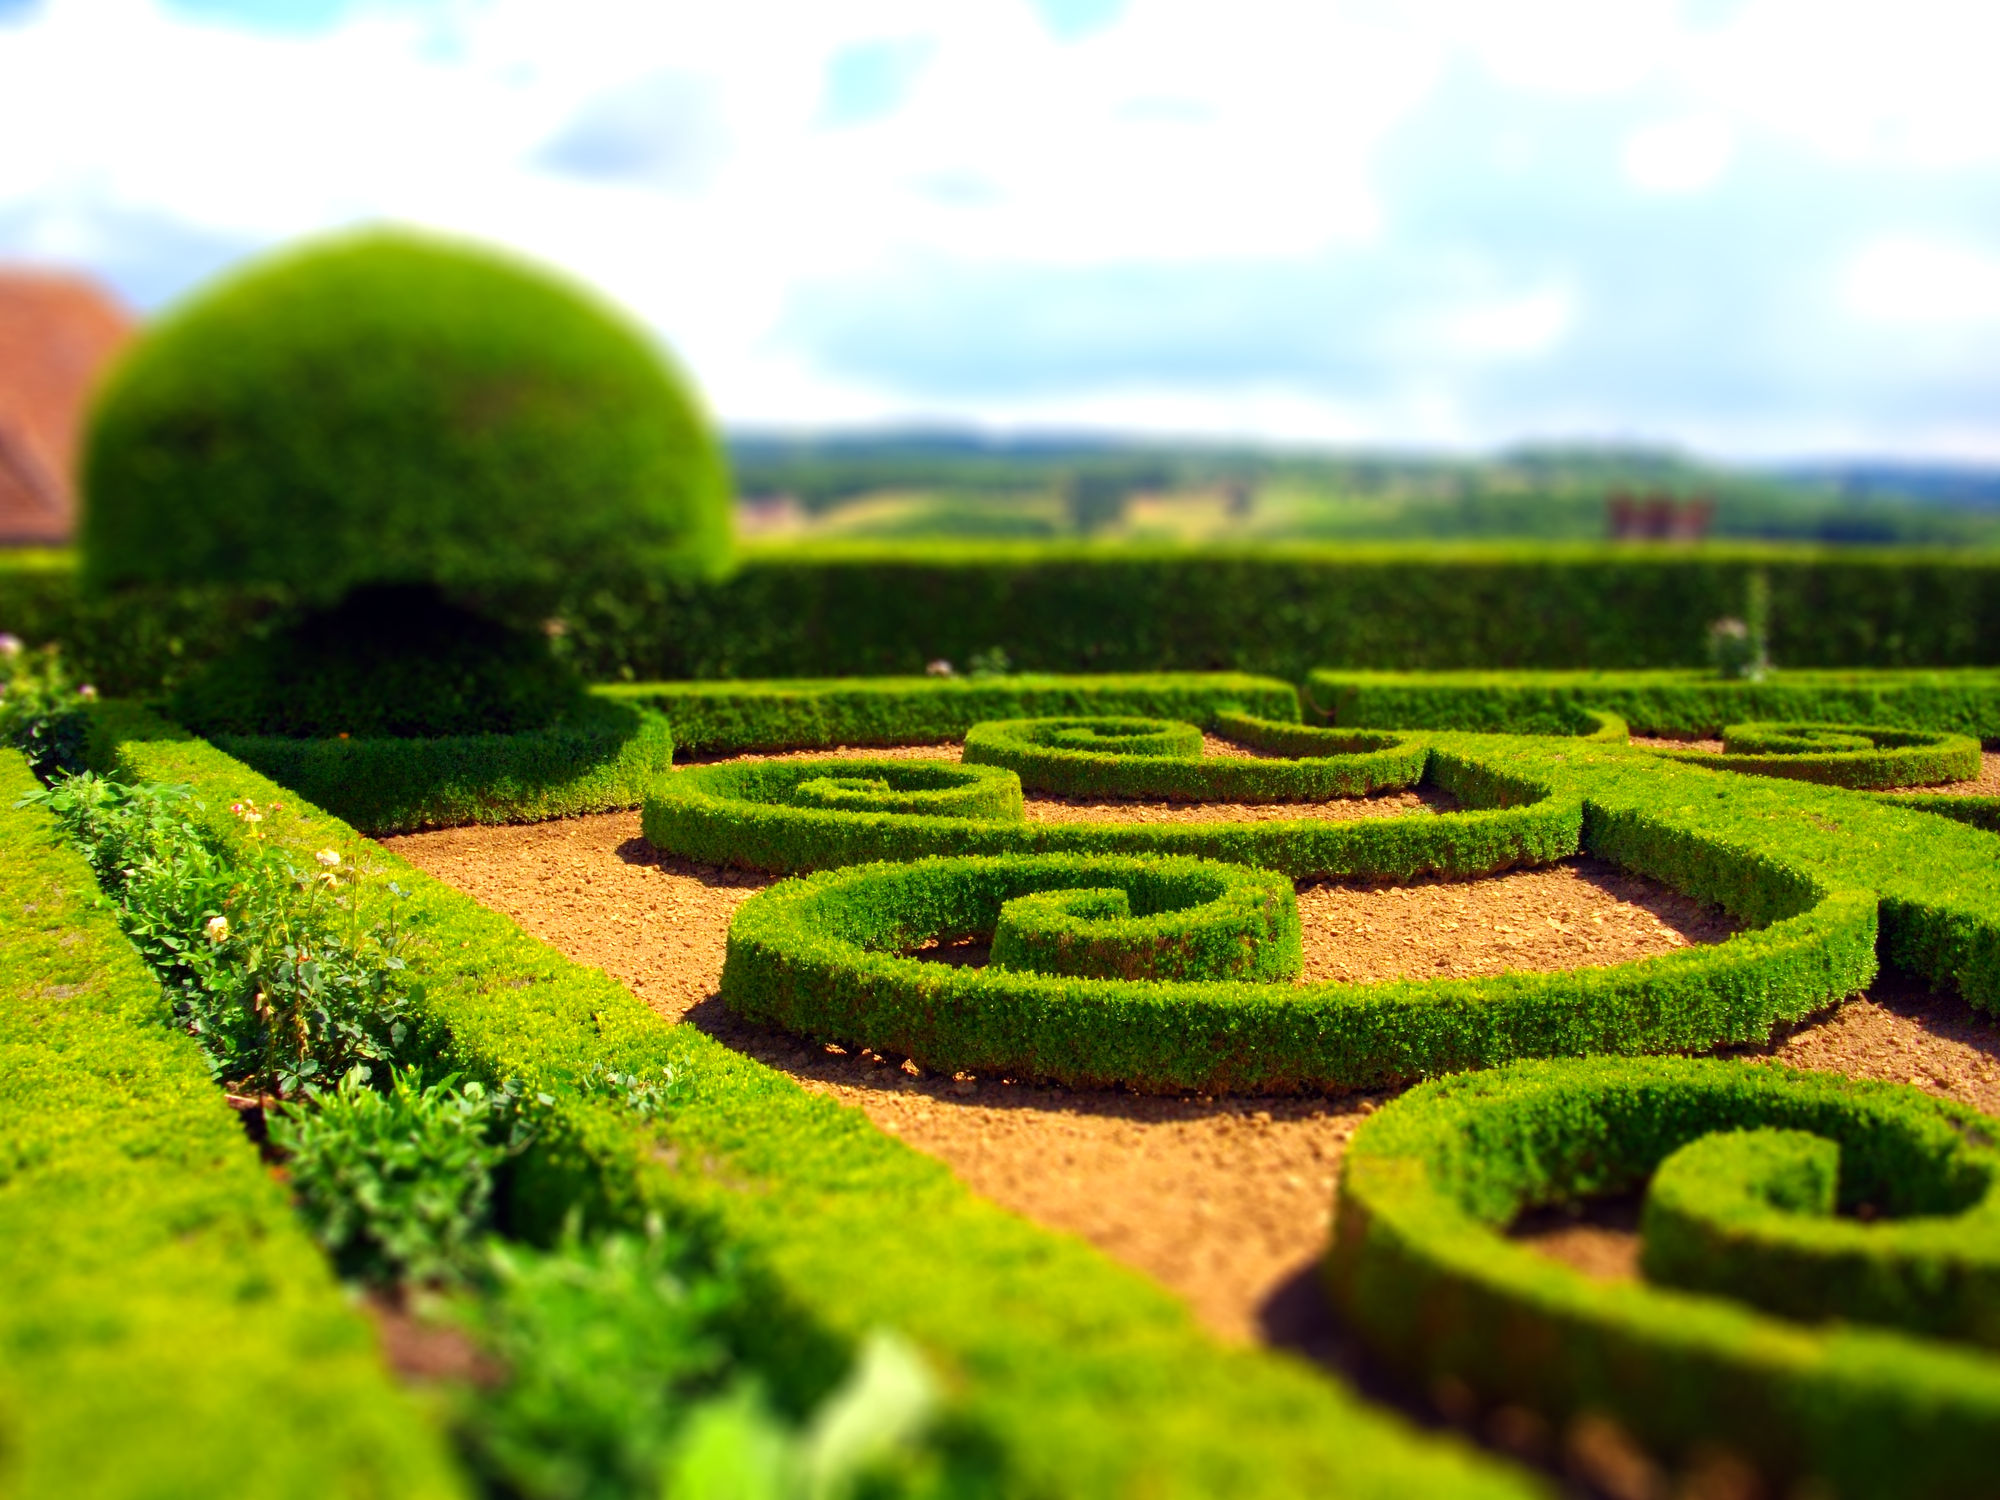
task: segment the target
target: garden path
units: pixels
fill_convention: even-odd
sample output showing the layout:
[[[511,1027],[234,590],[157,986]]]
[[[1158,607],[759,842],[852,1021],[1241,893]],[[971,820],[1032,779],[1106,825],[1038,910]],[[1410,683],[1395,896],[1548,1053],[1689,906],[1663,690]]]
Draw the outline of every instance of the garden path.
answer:
[[[733,1018],[715,997],[730,916],[768,877],[660,856],[640,837],[637,813],[615,813],[527,826],[455,829],[390,839],[388,846],[579,960],[605,968],[670,1021],[688,1021],[808,1086],[864,1110],[878,1127],[947,1162],[972,1188],[1041,1223],[1074,1233],[1164,1282],[1225,1337],[1283,1339],[1326,1236],[1334,1177],[1343,1143],[1383,1095],[1327,1098],[1164,1098],[925,1074],[906,1063],[814,1044]],[[1301,890],[1309,979],[1372,980],[1612,963],[1727,936],[1730,925],[1713,910],[1597,861],[1580,860],[1478,880],[1384,888],[1319,882]],[[1802,1065],[1929,1081],[1936,1090],[2000,1111],[2000,1047],[1957,1001],[1883,992],[1766,1050]],[[886,753],[936,756],[949,746]]]

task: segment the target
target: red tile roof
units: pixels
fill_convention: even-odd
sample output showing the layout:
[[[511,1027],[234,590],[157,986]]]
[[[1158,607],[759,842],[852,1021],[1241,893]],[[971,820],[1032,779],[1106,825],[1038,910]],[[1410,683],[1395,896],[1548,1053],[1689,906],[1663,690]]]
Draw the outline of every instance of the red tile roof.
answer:
[[[70,540],[76,523],[75,473],[77,442],[89,397],[105,366],[131,337],[134,320],[101,289],[82,277],[21,270],[0,270],[0,545],[43,545]]]

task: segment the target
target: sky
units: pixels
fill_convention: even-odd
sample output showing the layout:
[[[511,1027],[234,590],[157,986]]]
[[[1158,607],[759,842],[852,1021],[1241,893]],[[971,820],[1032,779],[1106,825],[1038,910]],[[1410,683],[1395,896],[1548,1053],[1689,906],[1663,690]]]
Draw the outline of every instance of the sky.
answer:
[[[85,267],[150,312],[245,257],[303,235],[387,220],[503,243],[591,283],[658,331],[726,424],[743,427],[952,422],[1009,430],[1107,430],[1344,445],[1481,449],[1523,442],[1657,442],[1723,457],[2000,460],[2000,8],[1956,0],[1407,0],[730,0],[0,0],[0,260]]]

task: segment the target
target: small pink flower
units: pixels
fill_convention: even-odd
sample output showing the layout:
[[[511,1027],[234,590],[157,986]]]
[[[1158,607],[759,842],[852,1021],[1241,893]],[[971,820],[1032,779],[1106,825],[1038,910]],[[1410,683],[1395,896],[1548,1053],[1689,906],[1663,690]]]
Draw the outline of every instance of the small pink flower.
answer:
[[[0,632],[0,656],[9,659],[19,656],[23,649],[23,643],[19,637],[11,633],[5,632]]]
[[[94,701],[98,696],[98,691],[93,684],[86,683],[79,686],[78,691],[79,697],[87,701]]]

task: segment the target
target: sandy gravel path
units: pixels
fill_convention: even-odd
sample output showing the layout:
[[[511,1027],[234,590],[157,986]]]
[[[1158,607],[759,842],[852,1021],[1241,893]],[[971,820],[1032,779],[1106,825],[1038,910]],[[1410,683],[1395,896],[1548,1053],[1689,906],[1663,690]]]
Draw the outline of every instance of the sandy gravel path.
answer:
[[[605,968],[668,1020],[690,1022],[811,1087],[864,1110],[879,1127],[944,1160],[974,1189],[1048,1226],[1076,1233],[1176,1290],[1216,1332],[1237,1339],[1279,1336],[1325,1241],[1339,1151],[1375,1097],[1170,1099],[1111,1092],[1077,1092],[1004,1080],[925,1076],[903,1061],[850,1054],[736,1020],[715,997],[730,916],[767,878],[661,856],[641,839],[637,813],[615,813],[527,826],[456,829],[389,839],[386,845],[578,959]],[[1420,977],[1613,962],[1727,936],[1728,924],[1699,904],[1590,860],[1483,880],[1386,888],[1333,884],[1309,885],[1301,896],[1309,979]]]

